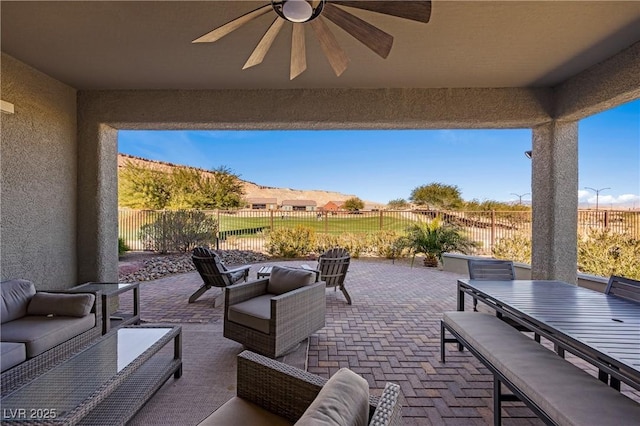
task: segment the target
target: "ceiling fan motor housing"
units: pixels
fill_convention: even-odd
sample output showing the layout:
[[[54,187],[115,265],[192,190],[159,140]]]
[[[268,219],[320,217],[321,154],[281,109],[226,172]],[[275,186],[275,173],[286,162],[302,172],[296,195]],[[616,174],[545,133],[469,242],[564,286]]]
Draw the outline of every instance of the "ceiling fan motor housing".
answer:
[[[309,22],[321,15],[326,0],[317,0],[312,2],[305,0],[272,0],[272,6],[274,11],[282,18],[290,22],[299,23]],[[315,3],[315,9],[313,6]]]

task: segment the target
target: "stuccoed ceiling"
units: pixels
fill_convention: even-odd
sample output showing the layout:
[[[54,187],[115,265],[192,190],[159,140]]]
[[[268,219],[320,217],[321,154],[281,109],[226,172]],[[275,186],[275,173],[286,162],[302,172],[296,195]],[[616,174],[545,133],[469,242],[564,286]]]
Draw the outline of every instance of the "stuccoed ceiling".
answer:
[[[278,36],[262,64],[243,72],[241,68],[276,15],[271,11],[215,43],[191,44],[192,40],[220,25],[269,2],[239,1],[118,1],[110,2],[88,1],[4,1],[0,2],[2,51],[77,89],[217,89],[374,88],[542,87],[555,85],[626,48],[640,40],[640,1],[535,1],[433,1],[431,21],[426,24],[356,9],[349,11],[394,36],[395,42],[388,59],[382,59],[330,21],[329,26],[350,59],[349,67],[340,78],[334,75],[311,29],[306,28],[308,70],[293,81],[289,81],[290,23]]]

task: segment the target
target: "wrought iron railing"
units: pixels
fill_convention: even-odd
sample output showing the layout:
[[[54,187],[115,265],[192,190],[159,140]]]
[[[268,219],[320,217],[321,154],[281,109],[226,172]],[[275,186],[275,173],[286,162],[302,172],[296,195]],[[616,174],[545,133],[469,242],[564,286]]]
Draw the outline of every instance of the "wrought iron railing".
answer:
[[[491,254],[491,250],[499,239],[512,237],[518,235],[531,238],[531,211],[436,211],[430,210],[396,211],[388,210],[351,212],[341,211],[329,212],[307,211],[239,210],[229,211],[213,210],[203,212],[208,216],[212,216],[218,221],[217,241],[213,240],[219,249],[232,249],[264,251],[264,246],[269,230],[289,227],[302,226],[313,229],[317,233],[324,233],[338,235],[346,233],[360,234],[386,230],[392,230],[402,234],[409,225],[439,217],[445,222],[460,227],[470,239],[478,243],[478,254]],[[578,214],[578,233],[585,233],[595,229],[606,229],[619,233],[627,233],[640,239],[640,211],[580,210]],[[123,238],[131,250],[149,250],[148,244],[142,240],[140,231],[143,226],[162,219],[167,211],[119,209],[119,237]]]

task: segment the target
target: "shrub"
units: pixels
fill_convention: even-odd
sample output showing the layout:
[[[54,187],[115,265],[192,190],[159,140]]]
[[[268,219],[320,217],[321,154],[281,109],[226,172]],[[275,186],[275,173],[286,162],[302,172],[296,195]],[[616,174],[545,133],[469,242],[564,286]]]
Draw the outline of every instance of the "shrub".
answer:
[[[314,243],[313,253],[321,254],[332,248],[336,247],[340,247],[341,241],[339,235],[322,233],[320,234],[316,234],[315,245]]]
[[[187,252],[198,246],[205,245],[214,245],[219,223],[213,216],[207,216],[203,211],[193,211],[179,210],[177,211],[164,211],[154,222],[141,226],[139,233],[139,238],[143,243],[145,249],[164,253],[176,251]]]
[[[640,279],[640,240],[628,234],[615,233],[607,230],[593,230],[578,240],[578,270],[582,272],[607,277],[611,275],[619,275],[634,279]]]
[[[500,238],[496,242],[492,250],[493,256],[498,259],[504,259],[522,263],[531,264],[531,241],[529,237],[521,234],[517,234],[511,237]]]
[[[406,252],[405,241],[402,235],[396,231],[388,230],[384,230],[369,235],[368,242],[369,253],[375,256],[383,257],[389,259],[393,259],[403,257],[407,254]]]
[[[124,255],[127,251],[130,251],[130,247],[128,246],[123,238],[119,237],[118,240],[118,255],[120,256]]]
[[[273,230],[268,233],[267,241],[265,247],[268,253],[273,256],[288,258],[300,257],[308,254],[314,250],[316,236],[312,228],[301,226],[297,226],[292,228],[278,228]]]

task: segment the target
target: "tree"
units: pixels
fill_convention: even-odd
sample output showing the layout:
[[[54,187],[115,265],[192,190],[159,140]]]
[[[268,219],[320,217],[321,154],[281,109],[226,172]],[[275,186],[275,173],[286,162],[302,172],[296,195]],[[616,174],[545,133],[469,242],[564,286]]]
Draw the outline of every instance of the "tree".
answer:
[[[437,267],[438,261],[442,261],[442,254],[446,252],[459,252],[464,254],[468,254],[475,248],[476,244],[469,238],[457,227],[445,224],[437,218],[425,223],[414,224],[407,228],[407,235],[405,238],[405,246],[411,250],[414,258],[416,254],[425,254],[425,266]]]
[[[244,187],[243,182],[239,179],[239,175],[235,174],[232,170],[225,166],[221,166],[211,171],[214,175],[212,184],[208,189],[214,208],[234,208],[241,207],[244,203],[243,199],[244,193]]]
[[[119,172],[119,206],[126,207],[148,209],[217,209],[236,208],[241,206],[243,202],[244,188],[243,183],[236,174],[224,166],[212,170],[208,175],[196,169],[184,166],[172,168],[170,172],[165,172],[149,166],[142,166],[128,161]]]
[[[364,203],[360,198],[356,197],[352,197],[344,201],[343,208],[349,211],[353,211],[360,210],[364,208]]]
[[[171,196],[170,191],[170,184],[171,178],[169,174],[148,166],[137,165],[131,161],[127,161],[119,172],[118,177],[118,202],[119,206],[141,209],[164,209],[168,204]]]
[[[425,205],[429,208],[433,207],[443,209],[456,209],[463,205],[463,201],[461,197],[460,189],[456,186],[439,183],[432,183],[427,185],[423,185],[415,188],[411,193],[410,200],[419,205]]]
[[[388,208],[391,209],[403,209],[409,207],[409,203],[404,199],[403,198],[399,198],[399,199],[390,200],[387,204]]]

